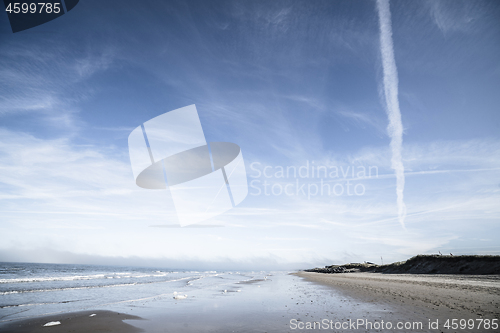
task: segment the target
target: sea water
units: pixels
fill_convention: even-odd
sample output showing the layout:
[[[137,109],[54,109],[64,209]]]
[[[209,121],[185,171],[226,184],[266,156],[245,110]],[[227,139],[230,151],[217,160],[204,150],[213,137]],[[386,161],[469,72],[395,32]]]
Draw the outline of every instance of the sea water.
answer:
[[[137,301],[164,298],[172,299],[175,292],[182,294],[197,292],[217,292],[230,289],[229,285],[236,282],[248,280],[258,275],[265,276],[264,272],[223,272],[211,271],[179,270],[164,268],[152,268],[62,264],[12,263],[0,263],[0,322],[48,314],[99,308],[108,308],[113,305],[132,303]]]
[[[166,330],[178,332],[252,332],[256,331],[277,332],[289,331],[292,321],[340,320],[344,322],[358,318],[371,318],[379,320],[395,310],[386,305],[382,307],[374,303],[364,303],[341,294],[331,288],[306,281],[288,272],[243,271],[203,271],[160,268],[54,264],[12,263],[0,263],[0,330],[13,321],[45,315],[55,315],[84,310],[109,310],[134,315],[146,320],[127,320],[126,322],[147,332],[162,332]]]

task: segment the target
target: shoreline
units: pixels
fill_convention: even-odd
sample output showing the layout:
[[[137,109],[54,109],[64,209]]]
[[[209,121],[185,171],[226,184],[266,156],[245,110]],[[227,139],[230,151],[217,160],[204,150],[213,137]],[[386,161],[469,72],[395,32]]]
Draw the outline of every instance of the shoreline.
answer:
[[[422,323],[420,332],[446,332],[443,326],[448,319],[500,319],[500,276],[426,275],[408,274],[348,273],[326,274],[300,271],[293,273],[271,274],[244,279],[229,280],[232,276],[212,278],[213,287],[206,289],[195,288],[187,284],[182,292],[188,295],[187,299],[176,300],[172,295],[122,302],[104,308],[95,304],[97,310],[59,313],[39,316],[2,323],[0,331],[14,333],[64,332],[83,333],[98,331],[122,333],[155,332],[181,332],[185,333],[204,332],[216,333],[243,332],[262,332],[275,333],[288,332],[322,331],[326,328],[309,330],[304,325],[328,322],[346,326],[361,320],[376,325],[380,323],[404,324]],[[439,329],[428,328],[431,322],[439,321]],[[363,326],[354,331],[373,332],[371,328]],[[53,321],[59,321],[61,325],[46,327],[42,326]],[[482,331],[477,329],[452,330],[458,332],[475,332]],[[345,331],[335,328],[329,331]],[[389,329],[382,332],[394,332]]]

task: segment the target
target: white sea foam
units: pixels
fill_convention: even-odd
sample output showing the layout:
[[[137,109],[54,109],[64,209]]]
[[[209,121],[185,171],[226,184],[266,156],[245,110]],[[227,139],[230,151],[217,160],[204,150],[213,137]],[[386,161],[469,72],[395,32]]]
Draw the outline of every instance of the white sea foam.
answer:
[[[192,279],[194,277],[184,277],[182,278],[169,280],[155,281],[141,282],[127,283],[107,285],[96,285],[92,286],[74,287],[55,288],[45,289],[22,290],[12,291],[0,292],[0,296],[3,295],[16,294],[25,293],[48,292],[58,291],[71,290],[77,290],[88,289],[101,288],[122,287],[138,285],[143,285],[157,283],[167,283],[180,281],[188,279]]]
[[[59,325],[62,323],[59,321],[52,321],[54,322],[49,322],[43,325],[44,327],[53,326]]]
[[[163,277],[168,275],[168,273],[152,274],[140,274],[135,275],[130,273],[114,273],[112,274],[103,274],[85,275],[63,276],[34,277],[29,277],[6,279],[0,279],[0,284],[11,283],[27,283],[40,282],[63,281],[91,280],[95,279],[126,278],[136,278],[159,277]]]
[[[60,281],[64,281],[87,280],[104,278],[105,274],[97,274],[95,275],[73,276],[61,276],[57,277],[53,276],[49,277],[38,277],[24,278],[4,279],[0,279],[0,284],[5,283],[26,283],[37,282]]]
[[[174,299],[179,300],[185,299],[189,296],[185,295],[177,295],[173,297]]]

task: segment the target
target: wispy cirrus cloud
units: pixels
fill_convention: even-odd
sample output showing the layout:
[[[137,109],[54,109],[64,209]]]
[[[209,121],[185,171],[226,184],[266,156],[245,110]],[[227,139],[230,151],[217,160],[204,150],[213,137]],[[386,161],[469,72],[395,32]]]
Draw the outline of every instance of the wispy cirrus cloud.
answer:
[[[393,215],[394,206],[390,194],[393,190],[391,184],[393,175],[362,181],[367,188],[367,195],[354,198],[346,196],[291,197],[249,196],[239,207],[209,223],[225,223],[227,228],[219,228],[224,239],[218,247],[206,253],[207,258],[219,255],[230,248],[242,256],[250,256],[248,249],[259,251],[259,255],[276,254],[288,261],[315,260],[323,253],[339,253],[347,250],[362,253],[382,253],[385,260],[402,260],[406,255],[442,247],[458,237],[464,237],[464,230],[469,230],[471,221],[486,226],[491,225],[500,215],[496,202],[500,193],[496,184],[491,186],[492,179],[498,179],[499,170],[486,170],[499,160],[499,143],[474,141],[409,146],[404,156],[412,161],[412,166],[416,171],[408,175],[408,182],[415,181],[422,196],[415,195],[413,186],[408,189],[412,204],[407,217],[407,232],[393,230],[399,221]],[[38,246],[91,254],[99,254],[88,250],[93,246],[103,255],[134,256],[134,251],[124,247],[124,243],[135,241],[148,243],[137,255],[150,256],[194,255],[193,249],[182,248],[182,244],[196,233],[196,239],[203,240],[205,229],[166,229],[153,235],[146,226],[176,223],[174,210],[170,211],[166,196],[159,192],[144,191],[134,186],[127,154],[113,148],[74,145],[68,138],[52,139],[40,139],[31,135],[2,130],[0,134],[0,172],[2,232],[5,247],[16,248]],[[388,159],[390,151],[386,146],[360,151],[352,156],[337,159],[331,162],[348,164],[356,159],[360,164],[386,162],[381,170],[390,170]],[[280,238],[286,248],[292,248],[298,234],[306,243],[303,248],[315,249],[305,253],[298,251],[275,251],[274,238]],[[433,156],[440,156],[440,165],[468,170],[461,172],[435,168]],[[168,246],[164,244],[164,237],[172,232],[176,232],[176,241]],[[89,237],[74,238],[71,234],[76,228]],[[329,240],[333,234],[343,239],[333,244]],[[272,183],[295,181],[288,179],[270,179]],[[109,248],[96,244],[108,239]],[[261,239],[264,231],[269,239]],[[64,239],[73,240],[77,246]],[[22,229],[24,237],[18,237]],[[464,160],[457,156],[468,156]]]
[[[111,47],[105,46],[100,50],[84,50],[76,56],[71,48],[55,44],[50,47],[43,43],[29,47],[21,42],[11,41],[4,48],[0,49],[0,56],[3,60],[0,64],[0,75],[2,79],[0,86],[2,90],[0,97],[0,117],[25,115],[32,114],[52,126],[75,132],[79,126],[78,116],[79,110],[77,106],[78,102],[87,98],[92,92],[90,88],[80,84],[97,72],[107,70],[114,60],[114,54]]]
[[[453,32],[466,32],[473,28],[476,22],[485,12],[485,7],[486,3],[480,2],[475,2],[460,0],[456,0],[452,2],[446,1],[427,1],[434,22],[442,33],[446,35]]]
[[[399,90],[415,100],[400,98],[410,137],[400,154],[404,167],[404,203],[408,204],[404,230],[398,227],[400,217],[394,181],[403,174],[391,169],[392,148],[385,144],[387,116],[378,110],[373,65],[382,46],[377,41],[377,16],[371,3],[354,6],[348,2],[319,1],[314,7],[308,2],[240,2],[187,6],[185,2],[155,3],[138,11],[133,1],[122,1],[119,11],[111,11],[113,5],[94,1],[101,10],[73,21],[74,30],[57,32],[61,39],[4,45],[0,49],[1,100],[0,116],[15,124],[0,135],[0,198],[2,247],[15,250],[35,247],[108,256],[199,258],[209,260],[230,253],[234,259],[277,253],[279,261],[330,257],[325,264],[344,253],[345,260],[376,260],[382,253],[385,260],[400,260],[421,251],[430,251],[481,229],[495,242],[494,226],[499,220],[499,152],[496,134],[480,132],[495,123],[493,94],[483,87],[496,85],[490,74],[498,73],[494,47],[495,29],[484,29],[458,6],[447,12],[447,2],[437,2],[430,15],[425,2],[415,2],[411,8],[392,2],[396,48],[400,75],[406,77]],[[193,103],[197,104],[208,141],[234,141],[241,146],[246,162],[260,161],[264,165],[303,165],[307,159],[322,165],[379,167],[379,177],[363,181],[367,194],[359,197],[249,196],[240,206],[210,223],[227,225],[207,235],[206,228],[174,228],[166,197],[160,192],[144,193],[133,184],[126,148],[126,133],[149,117]],[[446,113],[429,102],[429,91],[446,84],[449,95],[435,97],[451,109],[457,83],[478,82],[486,77],[484,85],[459,95],[468,101],[483,100],[492,105],[478,116],[470,116],[465,126],[449,123],[450,115],[456,120],[467,113]],[[42,138],[21,123],[37,118],[60,127],[50,129],[51,140]],[[466,32],[471,26],[477,29],[471,38],[483,40],[471,49],[470,38],[443,45],[443,34]],[[456,77],[465,64],[477,63],[488,69],[477,76]],[[397,76],[388,75],[388,97],[398,96]],[[397,148],[400,121],[396,118],[393,138]],[[79,129],[78,135],[62,134],[62,128]],[[107,146],[106,136],[120,137],[112,143],[122,147]],[[474,127],[476,141],[463,133]],[[90,126],[77,126],[81,115]],[[273,179],[273,184],[286,185],[288,180]],[[394,46],[384,43],[393,58]],[[444,128],[458,135],[443,135]],[[480,104],[469,102],[480,112]],[[295,245],[299,238],[308,244]],[[94,142],[84,146],[75,142]],[[440,82],[428,83],[437,76]],[[480,139],[488,134],[492,140]],[[477,91],[486,91],[484,98]]]
[[[370,127],[375,129],[379,133],[386,133],[386,127],[382,124],[381,120],[372,113],[368,112],[358,112],[341,109],[341,110],[337,111],[338,114],[348,119],[356,125],[362,128]]]

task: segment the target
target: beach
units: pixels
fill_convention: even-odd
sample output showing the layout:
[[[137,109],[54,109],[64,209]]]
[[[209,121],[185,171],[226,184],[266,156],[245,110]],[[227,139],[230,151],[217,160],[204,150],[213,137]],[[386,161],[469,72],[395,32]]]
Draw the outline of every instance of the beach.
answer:
[[[434,274],[393,274],[371,273],[351,273],[329,274],[306,272],[300,272],[296,274],[307,280],[330,286],[340,292],[365,302],[380,304],[398,308],[398,314],[390,313],[397,320],[433,321],[437,320],[443,324],[448,320],[457,319],[473,320],[490,319],[500,319],[500,275],[456,275]],[[464,329],[458,331],[462,332],[477,331],[489,331],[485,328],[473,330]]]
[[[185,272],[181,274],[198,276],[180,280],[175,279],[141,285],[128,283],[122,286],[98,287],[27,293],[24,297],[41,296],[45,294],[58,293],[58,300],[67,300],[71,296],[82,299],[82,307],[75,306],[78,302],[61,302],[54,304],[25,305],[3,308],[0,317],[0,332],[91,332],[92,323],[100,317],[114,318],[105,325],[105,332],[135,332],[134,329],[144,332],[289,332],[292,320],[303,322],[309,320],[326,319],[337,320],[351,318],[364,318],[367,313],[379,313],[377,305],[361,303],[349,297],[343,296],[330,287],[310,282],[288,272],[221,272],[193,273]],[[95,298],[90,302],[86,299],[95,291],[109,294],[101,299]],[[57,320],[61,325],[46,327],[42,325]],[[376,317],[384,317],[384,309]],[[177,300],[175,296],[186,296]],[[113,297],[115,302],[108,302]]]
[[[16,333],[39,332],[186,332],[345,332],[496,332],[495,328],[477,330],[477,322],[481,320],[499,318],[500,281],[498,275],[471,276],[457,275],[354,273],[327,274],[307,272],[171,271],[147,268],[81,266],[77,265],[47,265],[11,264],[12,276],[1,280],[0,331]],[[444,326],[448,319],[474,320],[475,329],[446,330]],[[18,273],[21,268],[31,273]],[[398,329],[397,324],[407,328]]]

